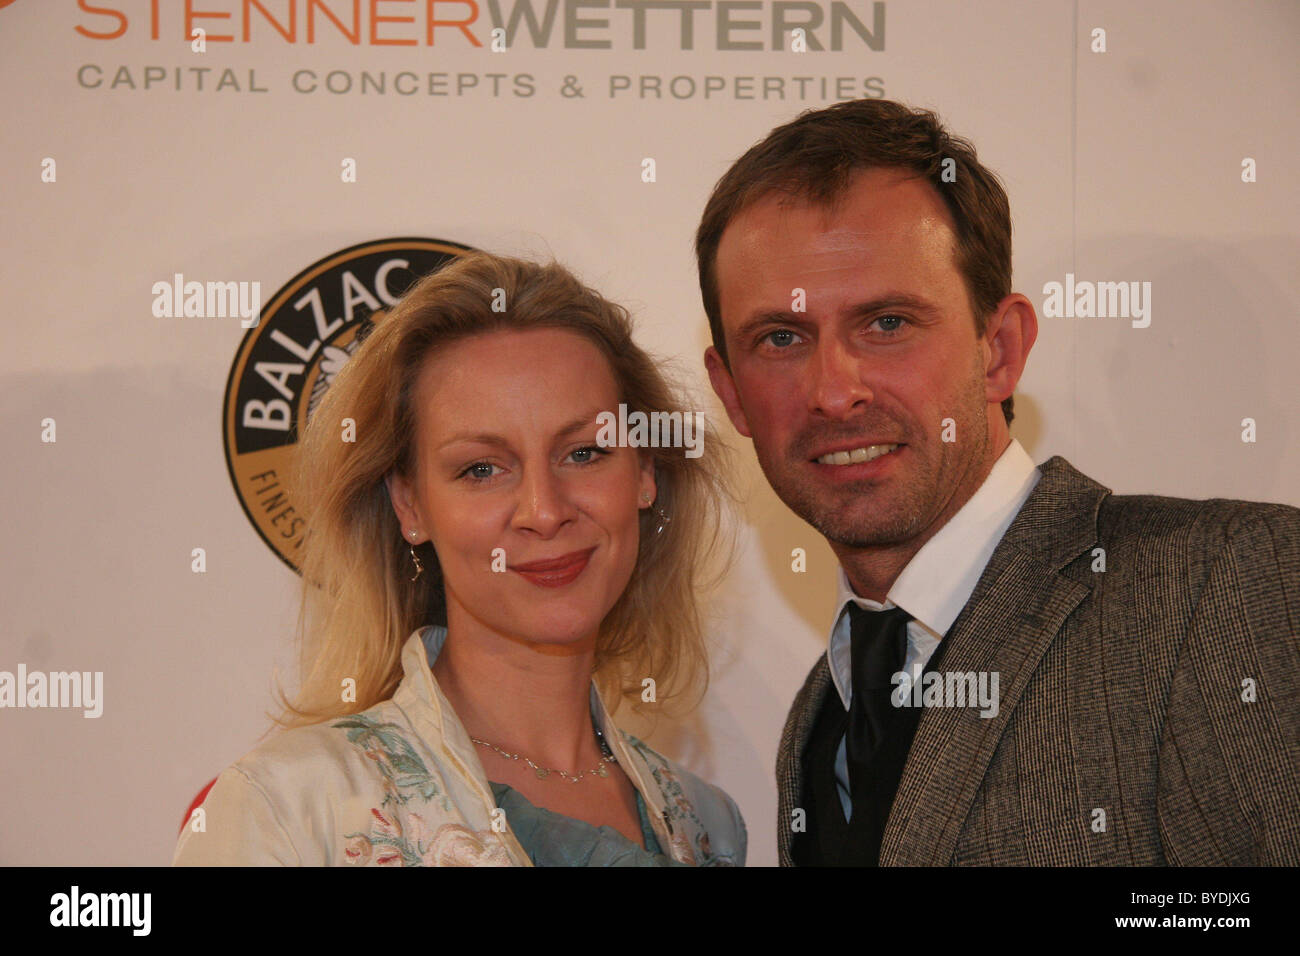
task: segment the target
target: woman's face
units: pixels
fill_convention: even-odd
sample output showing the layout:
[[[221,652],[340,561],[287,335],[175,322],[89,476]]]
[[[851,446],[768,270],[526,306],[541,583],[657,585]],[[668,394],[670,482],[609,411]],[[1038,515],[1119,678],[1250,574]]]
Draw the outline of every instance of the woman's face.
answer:
[[[490,332],[463,340],[437,353],[424,364],[417,387],[417,473],[410,482],[394,474],[388,489],[408,543],[431,540],[443,571],[450,628],[486,628],[497,634],[534,643],[565,644],[594,639],[599,624],[627,586],[639,551],[639,510],[655,498],[652,461],[633,448],[596,446],[598,413],[618,410],[619,396],[611,368],[596,346],[576,333],[558,329]]]

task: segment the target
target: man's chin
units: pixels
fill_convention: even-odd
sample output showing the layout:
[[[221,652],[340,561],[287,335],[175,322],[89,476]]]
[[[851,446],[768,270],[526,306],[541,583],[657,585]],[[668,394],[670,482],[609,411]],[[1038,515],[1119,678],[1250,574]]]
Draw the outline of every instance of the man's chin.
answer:
[[[830,502],[813,502],[782,496],[783,500],[792,511],[815,529],[833,545],[849,548],[866,548],[898,545],[909,541],[919,533],[920,522],[913,509],[894,501],[882,501],[867,513],[861,513],[862,501],[858,500],[841,504]],[[855,504],[860,513],[852,512]]]
[[[813,524],[832,546],[848,549],[861,549],[891,547],[903,544],[915,537],[915,531],[910,528],[901,528],[897,527],[881,528],[844,527],[839,525],[823,525]]]

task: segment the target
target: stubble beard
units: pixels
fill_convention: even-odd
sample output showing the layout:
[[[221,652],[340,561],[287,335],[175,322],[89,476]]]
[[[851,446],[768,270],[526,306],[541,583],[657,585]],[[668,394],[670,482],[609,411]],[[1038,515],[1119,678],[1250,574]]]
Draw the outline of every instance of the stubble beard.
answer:
[[[786,451],[776,464],[768,455],[758,453],[760,465],[775,493],[797,515],[811,525],[832,544],[853,550],[904,545],[925,533],[948,506],[964,478],[983,461],[989,441],[982,378],[971,381],[950,417],[956,422],[956,442],[943,442],[935,432],[929,443],[905,442],[906,470],[885,478],[832,489],[823,484],[802,480],[807,464],[795,454]]]

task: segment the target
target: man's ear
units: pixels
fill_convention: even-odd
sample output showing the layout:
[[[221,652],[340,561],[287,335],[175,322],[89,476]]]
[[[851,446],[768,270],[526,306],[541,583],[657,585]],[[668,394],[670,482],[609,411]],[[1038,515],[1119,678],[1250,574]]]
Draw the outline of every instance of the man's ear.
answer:
[[[1038,319],[1032,303],[1024,296],[1014,292],[1002,300],[986,324],[983,346],[987,350],[986,371],[986,401],[991,404],[999,403],[1012,395],[1023,373],[1029,353],[1037,337]]]
[[[401,525],[404,540],[409,544],[415,544],[428,539],[428,529],[422,526],[414,490],[410,482],[392,470],[384,479],[394,511]],[[413,530],[418,530],[421,534],[415,539],[411,539],[409,532]]]
[[[704,361],[713,390],[722,403],[732,424],[740,434],[746,437],[752,437],[738,394],[732,375],[715,347],[709,346],[704,354]]]

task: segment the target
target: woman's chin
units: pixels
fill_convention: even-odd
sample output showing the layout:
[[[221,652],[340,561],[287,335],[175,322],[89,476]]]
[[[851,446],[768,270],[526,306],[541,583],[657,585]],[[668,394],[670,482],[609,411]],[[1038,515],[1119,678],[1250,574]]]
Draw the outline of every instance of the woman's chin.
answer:
[[[459,613],[449,607],[449,618],[465,618],[467,623],[476,620],[478,628],[542,649],[552,647],[559,651],[569,648],[584,650],[593,648],[602,623],[617,603],[620,594],[592,580],[588,587],[556,589],[530,588],[522,594],[510,589],[475,593],[470,600],[463,600],[470,595],[462,595],[451,603],[459,606]]]
[[[584,615],[576,618],[544,618],[540,620],[535,616],[522,620],[514,633],[525,641],[541,650],[552,647],[558,652],[582,649],[593,644],[600,624],[600,617]]]

